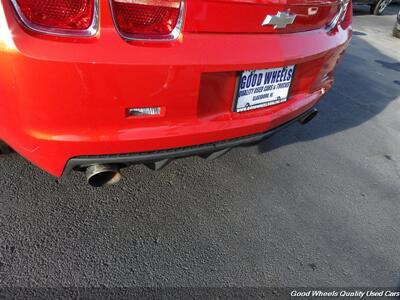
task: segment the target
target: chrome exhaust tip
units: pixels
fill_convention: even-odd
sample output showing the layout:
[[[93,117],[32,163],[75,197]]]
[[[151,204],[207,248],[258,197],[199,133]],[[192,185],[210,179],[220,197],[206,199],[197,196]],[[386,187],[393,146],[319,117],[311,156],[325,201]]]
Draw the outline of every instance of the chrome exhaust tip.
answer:
[[[299,118],[299,123],[303,125],[305,125],[312,121],[318,114],[319,113],[318,109],[315,108],[312,110],[300,119]]]
[[[87,167],[85,172],[88,184],[93,187],[101,187],[113,185],[119,182],[122,178],[120,171],[119,165],[105,165],[97,164]]]

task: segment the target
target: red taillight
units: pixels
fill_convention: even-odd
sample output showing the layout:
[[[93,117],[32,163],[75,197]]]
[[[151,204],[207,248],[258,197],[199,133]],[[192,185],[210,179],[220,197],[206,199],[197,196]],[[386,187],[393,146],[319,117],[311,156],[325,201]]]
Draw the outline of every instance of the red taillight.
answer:
[[[98,0],[12,0],[14,7],[22,21],[29,29],[44,33],[65,35],[94,35],[98,16],[97,7]]]
[[[113,14],[115,23],[121,35],[126,38],[131,39],[165,39],[167,40],[176,39],[179,34],[181,23],[183,4],[184,1],[180,0],[111,0]]]

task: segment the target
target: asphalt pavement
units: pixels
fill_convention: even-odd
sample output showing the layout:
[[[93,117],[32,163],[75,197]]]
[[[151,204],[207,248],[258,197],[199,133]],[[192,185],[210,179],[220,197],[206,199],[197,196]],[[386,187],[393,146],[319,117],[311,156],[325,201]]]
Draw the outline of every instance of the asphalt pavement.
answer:
[[[353,42],[337,72],[334,88],[319,105],[320,115],[307,126],[295,125],[257,146],[234,150],[219,160],[209,162],[193,157],[173,162],[169,167],[159,172],[153,172],[142,166],[133,167],[122,171],[125,178],[119,185],[96,190],[86,185],[83,174],[75,173],[60,182],[30,164],[16,154],[0,157],[0,286],[19,287],[98,286],[102,287],[161,286],[328,286],[336,287],[367,286],[400,286],[400,42],[390,35],[400,5],[392,5],[383,16],[370,16],[367,7],[356,7]]]

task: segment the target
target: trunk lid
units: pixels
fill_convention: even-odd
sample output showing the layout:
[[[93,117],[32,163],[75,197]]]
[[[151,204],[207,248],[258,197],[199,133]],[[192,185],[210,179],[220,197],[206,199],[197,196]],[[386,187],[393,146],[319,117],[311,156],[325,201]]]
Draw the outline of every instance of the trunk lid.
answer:
[[[340,5],[340,0],[187,0],[187,8],[185,26],[185,31],[192,32],[217,33],[291,33],[312,30],[321,28],[327,25],[335,16],[338,12]],[[262,26],[267,16],[276,16],[280,12],[293,14],[297,16],[292,24],[288,24],[285,28],[278,29],[271,25]]]

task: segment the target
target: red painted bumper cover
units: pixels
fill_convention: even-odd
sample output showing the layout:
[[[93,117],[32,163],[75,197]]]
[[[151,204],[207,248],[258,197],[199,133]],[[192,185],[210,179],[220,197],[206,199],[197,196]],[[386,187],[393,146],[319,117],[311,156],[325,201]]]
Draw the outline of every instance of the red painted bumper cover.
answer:
[[[208,144],[266,132],[290,121],[313,107],[333,84],[333,71],[348,44],[351,37],[351,28],[339,28],[333,33],[328,33],[323,29],[291,34],[206,34],[186,33],[177,41],[163,44],[127,43],[112,29],[104,29],[100,35],[88,41],[63,41],[39,38],[26,33],[13,18],[10,8],[3,0],[8,25],[12,34],[12,43],[0,44],[1,65],[0,72],[0,138],[30,161],[55,176],[61,176],[70,159],[85,156],[114,155],[150,152]],[[243,70],[271,68],[293,64],[297,65],[289,100],[282,104],[243,113],[233,113],[232,106],[238,73]],[[127,116],[127,110],[134,107],[162,107],[164,114],[159,117],[133,118]]]

